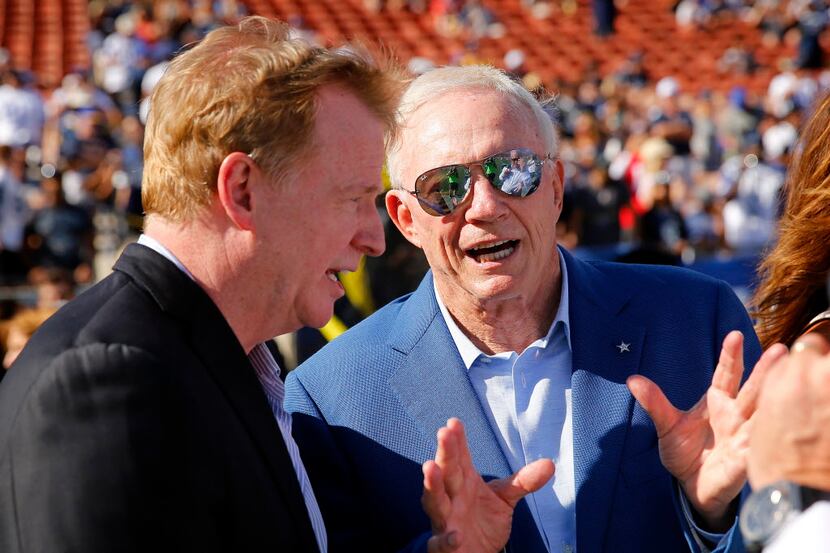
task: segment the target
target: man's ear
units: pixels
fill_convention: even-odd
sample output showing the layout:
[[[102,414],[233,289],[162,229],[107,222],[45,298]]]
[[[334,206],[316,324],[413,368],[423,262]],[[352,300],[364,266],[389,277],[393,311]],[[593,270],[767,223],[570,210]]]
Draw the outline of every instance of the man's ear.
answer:
[[[217,181],[217,189],[219,201],[226,215],[239,228],[245,230],[251,230],[253,226],[252,195],[252,185],[251,180],[257,169],[254,161],[246,154],[239,152],[233,152],[224,158],[219,169]]]
[[[407,192],[397,189],[392,189],[386,193],[385,202],[388,214],[395,225],[404,237],[416,247],[421,248],[420,240],[412,217],[412,213],[407,202]]]
[[[561,212],[563,207],[564,191],[564,167],[561,160],[557,159],[554,161],[555,179],[553,183],[556,201],[556,208]]]

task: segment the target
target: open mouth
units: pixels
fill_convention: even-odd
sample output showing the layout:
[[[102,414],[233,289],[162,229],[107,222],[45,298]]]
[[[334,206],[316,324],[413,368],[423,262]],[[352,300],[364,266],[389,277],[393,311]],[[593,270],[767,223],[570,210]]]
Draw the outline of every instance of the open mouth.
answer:
[[[513,253],[520,240],[503,240],[482,246],[469,249],[464,252],[480,263],[496,261],[506,258]]]
[[[328,279],[334,282],[340,282],[339,276],[339,272],[334,270],[329,270],[325,272]]]

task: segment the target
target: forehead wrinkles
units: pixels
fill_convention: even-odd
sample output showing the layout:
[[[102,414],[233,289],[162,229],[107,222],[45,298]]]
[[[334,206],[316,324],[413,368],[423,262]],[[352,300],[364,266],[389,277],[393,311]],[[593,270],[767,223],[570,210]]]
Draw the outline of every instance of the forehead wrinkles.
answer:
[[[497,91],[469,91],[465,92],[451,92],[423,105],[413,112],[401,133],[402,152],[410,167],[421,172],[441,165],[477,161],[487,156],[510,148],[523,147],[537,148],[542,147],[538,125],[531,110]]]

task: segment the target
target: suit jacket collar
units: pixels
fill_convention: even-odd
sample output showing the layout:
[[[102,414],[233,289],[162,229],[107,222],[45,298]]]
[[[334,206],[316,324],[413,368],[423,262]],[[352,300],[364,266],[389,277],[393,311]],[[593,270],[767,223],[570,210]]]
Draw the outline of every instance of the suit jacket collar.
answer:
[[[458,417],[464,423],[471,456],[475,465],[485,479],[506,477],[512,472],[469,379],[468,374],[439,310],[435,296],[431,273],[428,273],[418,288],[400,310],[388,342],[391,347],[405,356],[400,365],[389,378],[389,385],[413,420],[419,424],[429,444],[435,444],[436,431],[451,417]],[[546,551],[526,501],[521,501],[515,509],[511,537],[507,550],[530,553]],[[434,453],[436,446],[432,445],[430,456]]]
[[[572,386],[577,535],[578,549],[589,551],[602,550],[620,466],[622,448],[633,409],[633,400],[625,384],[627,376],[637,373],[646,331],[640,322],[627,317],[624,308],[636,290],[637,283],[613,278],[590,264],[576,259],[561,249],[567,268],[572,351]],[[510,473],[509,466],[480,403],[438,308],[430,272],[419,287],[403,305],[388,339],[389,346],[405,355],[404,361],[390,379],[390,384],[408,412],[429,437],[453,415],[464,421],[473,461],[483,474],[502,478]],[[517,512],[514,522],[514,537],[518,525],[536,529],[527,511],[527,521]],[[620,351],[621,344],[627,344],[629,351]]]
[[[114,269],[126,274],[150,295],[162,310],[180,321],[190,348],[202,362],[237,414],[271,470],[272,476],[293,516],[296,528],[302,533],[308,551],[318,551],[317,545],[299,485],[283,439],[254,370],[241,345],[219,309],[202,289],[170,261],[148,247],[131,243],[117,261]]]
[[[390,379],[390,384],[411,416],[420,424],[429,440],[434,441],[436,431],[451,417],[457,417],[464,422],[473,460],[484,475],[502,477],[510,474],[509,465],[500,448],[467,374],[466,370],[438,308],[430,272],[404,305],[397,317],[395,328],[389,339],[390,346],[406,356]]]

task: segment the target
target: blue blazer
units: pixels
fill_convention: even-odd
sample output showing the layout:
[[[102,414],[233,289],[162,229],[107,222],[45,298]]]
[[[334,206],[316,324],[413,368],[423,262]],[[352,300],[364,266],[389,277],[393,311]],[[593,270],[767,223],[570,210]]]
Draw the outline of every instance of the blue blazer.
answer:
[[[654,425],[629,392],[624,381],[632,374],[643,374],[656,382],[675,405],[686,410],[696,403],[709,387],[724,336],[735,328],[745,333],[745,365],[753,367],[761,350],[744,307],[725,283],[684,269],[581,261],[563,251],[569,279],[570,326],[573,352],[572,389],[577,547],[580,552],[669,552],[698,549],[677,506],[676,483],[660,463]],[[452,416],[463,420],[474,464],[485,478],[505,477],[511,472],[436,303],[432,279],[429,273],[415,292],[394,301],[325,347],[287,377],[286,409],[294,413],[294,433],[326,521],[331,552],[422,550],[431,526],[420,505],[423,480],[420,465],[435,455],[437,430]],[[542,553],[546,548],[524,500],[516,508],[508,551]],[[728,540],[730,548],[742,548],[734,526]],[[630,352],[620,352],[617,343],[630,343]]]

